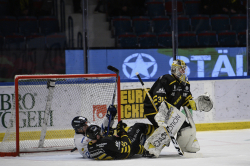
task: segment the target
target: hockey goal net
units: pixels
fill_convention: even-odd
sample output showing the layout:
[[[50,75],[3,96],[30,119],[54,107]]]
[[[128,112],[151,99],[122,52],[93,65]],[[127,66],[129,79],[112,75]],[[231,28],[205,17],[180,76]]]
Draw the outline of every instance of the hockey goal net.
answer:
[[[112,102],[113,94],[116,93],[114,104],[118,110],[118,120],[120,117],[120,78],[118,77],[117,85],[115,87],[117,74],[85,74],[83,75],[42,75],[16,76],[15,81],[15,98],[13,102],[13,108],[9,119],[9,123],[3,139],[0,143],[0,156],[17,156],[21,153],[47,151],[65,150],[74,148],[74,130],[72,129],[71,122],[75,116],[84,116],[91,122],[95,124],[100,125],[108,107]]]

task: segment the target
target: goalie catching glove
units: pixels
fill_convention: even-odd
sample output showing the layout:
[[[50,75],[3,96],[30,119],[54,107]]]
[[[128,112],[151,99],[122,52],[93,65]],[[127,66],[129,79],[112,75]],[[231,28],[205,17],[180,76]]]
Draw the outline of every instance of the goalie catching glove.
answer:
[[[192,109],[193,110],[197,110],[201,111],[208,112],[213,108],[213,102],[209,94],[206,92],[205,94],[201,95],[193,100],[189,100],[189,103]]]
[[[125,133],[126,134],[125,128],[127,127],[127,124],[126,124],[121,121],[119,121],[116,128],[117,130],[117,135],[120,136],[121,136]]]

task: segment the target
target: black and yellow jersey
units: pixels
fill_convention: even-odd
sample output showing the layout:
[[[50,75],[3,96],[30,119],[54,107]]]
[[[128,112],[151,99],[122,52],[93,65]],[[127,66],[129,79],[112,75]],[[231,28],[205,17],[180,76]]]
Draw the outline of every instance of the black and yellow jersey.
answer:
[[[89,142],[88,147],[89,153],[91,158],[98,160],[104,160],[121,159],[125,159],[130,155],[131,149],[131,142],[127,135],[124,135],[120,137],[113,136],[109,135],[110,136],[106,136],[98,140],[96,143],[92,143],[92,141]]]
[[[174,106],[178,109],[182,106],[186,106],[190,108],[189,100],[193,99],[192,98],[192,95],[190,91],[190,85],[188,81],[185,86],[184,84],[183,84],[177,79],[172,75],[167,74],[158,78],[149,91],[149,93],[153,100],[157,108],[160,106],[160,105],[164,100]],[[157,113],[152,104],[148,96],[146,96],[144,102],[144,115],[153,115]]]

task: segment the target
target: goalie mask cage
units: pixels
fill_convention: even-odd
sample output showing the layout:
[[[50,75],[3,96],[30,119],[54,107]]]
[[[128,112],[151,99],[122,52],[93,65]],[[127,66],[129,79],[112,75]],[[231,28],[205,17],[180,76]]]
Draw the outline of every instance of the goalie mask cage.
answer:
[[[3,139],[0,143],[0,156],[17,156],[21,153],[48,151],[68,150],[74,148],[74,131],[71,125],[72,119],[77,116],[84,116],[92,123],[100,125],[106,113],[108,107],[112,102],[113,94],[116,93],[114,104],[117,108],[118,112],[118,121],[120,118],[120,77],[118,77],[116,87],[116,74],[84,74],[82,75],[21,75],[15,77],[15,97],[13,100],[13,108],[9,115],[9,122]]]

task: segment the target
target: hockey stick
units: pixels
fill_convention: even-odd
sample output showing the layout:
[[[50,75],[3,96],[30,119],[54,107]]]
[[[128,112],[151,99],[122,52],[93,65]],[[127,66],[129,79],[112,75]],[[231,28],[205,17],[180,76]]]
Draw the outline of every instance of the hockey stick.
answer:
[[[116,87],[118,79],[119,74],[119,70],[116,68],[110,65],[107,67],[107,69],[112,71],[116,73],[117,74],[116,79],[114,91],[113,95],[112,104],[113,106],[115,98],[116,94]]]
[[[52,103],[54,90],[55,86],[56,79],[54,78],[52,78],[48,80],[47,85],[48,93],[46,105],[44,113],[44,119],[42,125],[42,129],[39,141],[39,145],[38,146],[39,148],[43,148],[44,147],[44,143],[46,134],[48,121],[49,119],[49,115],[51,111],[51,107]]]
[[[166,131],[167,134],[171,140],[175,148],[180,156],[184,156],[182,155],[184,154],[179,145],[174,136],[169,129],[169,127],[164,127]],[[141,78],[138,72],[136,74],[141,83],[143,88],[147,94],[152,104],[157,112],[158,112],[158,110],[151,96],[146,88],[145,89],[144,83]]]
[[[116,73],[117,76],[116,77],[115,85],[113,94],[112,103],[112,107],[114,104],[115,97],[116,95],[116,91],[117,83],[119,75],[119,70],[116,68],[110,65],[107,67],[107,69],[112,71]],[[108,135],[110,128],[109,130],[111,121],[111,114],[109,117],[109,121],[107,131],[108,132],[104,135]]]

